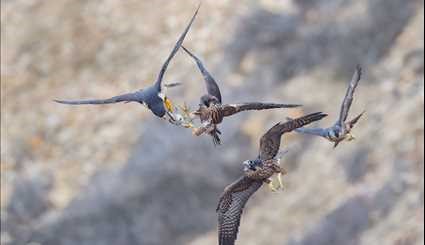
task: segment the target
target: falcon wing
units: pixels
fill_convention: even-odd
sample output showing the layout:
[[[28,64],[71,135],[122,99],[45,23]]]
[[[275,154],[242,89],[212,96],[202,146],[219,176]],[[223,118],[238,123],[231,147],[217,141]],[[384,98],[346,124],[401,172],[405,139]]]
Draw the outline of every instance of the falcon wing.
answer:
[[[217,208],[218,218],[218,233],[219,245],[234,245],[237,238],[241,217],[244,207],[248,200],[262,185],[263,181],[261,180],[254,180],[247,177],[243,176],[233,183],[227,187],[221,197]]]
[[[207,89],[208,94],[213,96],[217,98],[220,103],[222,103],[222,99],[220,90],[218,85],[215,80],[212,76],[204,66],[200,59],[183,46],[182,45],[183,50],[194,59],[199,69],[203,76]]]
[[[98,99],[78,100],[54,100],[55,102],[63,104],[75,105],[90,104],[107,104],[123,102],[138,102],[143,103],[144,99],[144,95],[142,91],[137,92],[124,94],[112,97],[108,99]]]
[[[353,128],[354,126],[363,115],[364,115],[365,111],[364,111],[358,115],[354,118],[348,122],[349,128]]]
[[[305,134],[320,136],[325,137],[327,136],[328,129],[320,128],[298,128],[294,130],[296,131],[294,132]]]
[[[360,65],[358,65],[355,71],[351,80],[342,104],[338,121],[339,125],[343,125],[343,124],[346,120],[353,100],[353,96],[356,88],[361,78],[362,72]]]
[[[252,103],[231,104],[226,104],[221,106],[221,110],[222,112],[225,117],[234,115],[235,114],[243,111],[254,110],[264,110],[268,109],[287,108],[292,108],[302,106],[298,104],[288,104],[268,103],[264,103],[254,102]]]
[[[276,156],[279,151],[281,140],[281,136],[285,133],[290,132],[295,129],[302,127],[316,121],[320,120],[328,115],[321,112],[317,112],[308,115],[291,120],[284,123],[279,123],[272,127],[269,131],[264,134],[260,140],[260,153],[259,158],[262,160],[268,160],[272,159]]]
[[[200,6],[201,5],[199,5],[189,23],[184,31],[179,38],[174,47],[172,51],[169,55],[165,62],[162,66],[157,78],[155,85],[157,90],[161,92],[161,85],[163,78],[164,75],[167,69],[168,65],[177,52],[181,46],[190,28],[198,13]]]

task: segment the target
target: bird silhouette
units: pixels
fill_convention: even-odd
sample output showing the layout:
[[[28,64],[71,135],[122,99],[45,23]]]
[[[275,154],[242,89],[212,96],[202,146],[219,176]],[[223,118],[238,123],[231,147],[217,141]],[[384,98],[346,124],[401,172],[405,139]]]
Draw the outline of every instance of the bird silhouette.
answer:
[[[71,100],[55,100],[56,102],[71,105],[80,105],[91,104],[95,105],[102,104],[109,104],[121,102],[137,102],[146,106],[156,117],[164,118],[168,115],[171,123],[175,120],[172,114],[173,107],[172,103],[163,92],[163,87],[173,87],[179,84],[162,85],[163,78],[169,64],[182,45],[185,38],[198,13],[200,6],[199,5],[186,28],[180,36],[173,49],[163,64],[154,84],[146,88],[134,92],[123,94],[106,99]]]
[[[362,68],[358,65],[349,84],[346,94],[342,103],[338,120],[330,127],[326,128],[299,128],[294,131],[299,133],[320,136],[334,143],[334,148],[336,148],[340,142],[345,141],[343,140],[351,141],[355,139],[354,135],[351,132],[355,125],[364,114],[364,111],[352,119],[347,121],[349,111],[353,101],[355,89],[356,89],[361,78],[362,74]]]
[[[302,106],[299,104],[265,103],[259,102],[253,102],[233,104],[222,104],[222,98],[219,86],[215,80],[205,67],[200,59],[186,48],[182,45],[182,49],[194,60],[203,76],[207,90],[207,94],[201,96],[199,107],[193,114],[198,117],[203,125],[202,127],[194,129],[194,134],[198,136],[206,133],[212,137],[214,145],[219,145],[221,141],[219,136],[221,133],[217,126],[217,125],[221,123],[225,117],[228,117],[244,111],[273,109],[280,108],[292,108]]]

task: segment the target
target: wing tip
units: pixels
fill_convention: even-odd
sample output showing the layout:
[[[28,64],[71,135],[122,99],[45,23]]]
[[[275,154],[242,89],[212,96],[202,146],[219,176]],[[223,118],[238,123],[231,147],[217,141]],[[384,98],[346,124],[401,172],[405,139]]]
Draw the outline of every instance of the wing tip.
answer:
[[[361,78],[363,74],[363,69],[361,65],[362,64],[357,64],[356,67],[355,73],[357,77],[356,81],[357,80],[358,82]]]
[[[293,108],[302,107],[305,105],[301,104],[283,104],[284,107],[289,108]]]
[[[51,100],[56,103],[63,104],[72,104],[72,102],[70,101],[55,99]]]

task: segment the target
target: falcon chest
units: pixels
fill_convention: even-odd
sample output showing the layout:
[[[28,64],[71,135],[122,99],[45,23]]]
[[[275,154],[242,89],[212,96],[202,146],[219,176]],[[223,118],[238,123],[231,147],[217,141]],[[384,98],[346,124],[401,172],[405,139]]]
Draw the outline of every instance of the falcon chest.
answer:
[[[199,115],[202,122],[209,121],[213,124],[220,124],[223,120],[224,116],[220,106],[218,105],[211,105],[207,108],[205,108],[201,109]]]

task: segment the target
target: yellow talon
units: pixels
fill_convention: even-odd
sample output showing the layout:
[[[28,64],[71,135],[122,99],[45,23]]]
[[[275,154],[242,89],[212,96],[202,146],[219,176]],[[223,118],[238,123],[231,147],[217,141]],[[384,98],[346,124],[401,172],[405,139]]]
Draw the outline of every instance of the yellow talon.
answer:
[[[165,106],[168,111],[173,112],[174,112],[173,105],[171,101],[172,100],[170,100],[167,98],[165,98],[164,103]]]
[[[192,129],[193,127],[194,129],[194,125],[191,123],[185,123],[187,124],[183,124],[183,127]]]
[[[277,190],[273,183],[273,181],[270,181],[268,184],[268,186],[271,190],[272,192],[276,192],[278,189]]]
[[[284,185],[283,184],[282,177],[282,173],[278,173],[277,177],[279,184],[279,189],[282,188],[283,190]]]
[[[354,134],[353,136],[351,133],[348,133],[346,136],[347,141],[351,141],[355,140]]]

